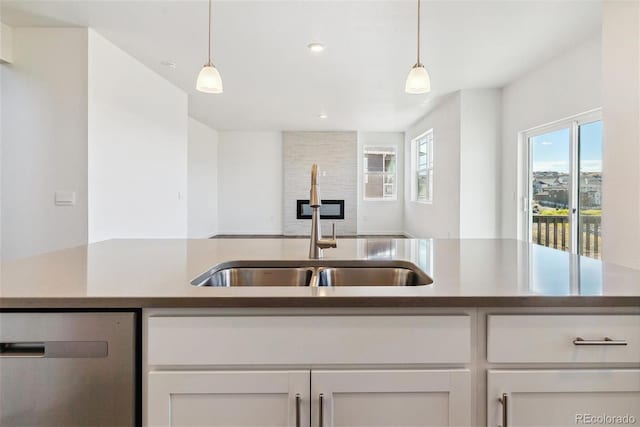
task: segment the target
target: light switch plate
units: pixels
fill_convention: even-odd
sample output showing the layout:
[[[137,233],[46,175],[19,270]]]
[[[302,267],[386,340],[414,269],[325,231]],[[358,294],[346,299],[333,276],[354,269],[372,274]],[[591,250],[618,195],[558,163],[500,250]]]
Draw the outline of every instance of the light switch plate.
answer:
[[[74,206],[76,203],[76,193],[73,191],[55,191],[55,206]]]

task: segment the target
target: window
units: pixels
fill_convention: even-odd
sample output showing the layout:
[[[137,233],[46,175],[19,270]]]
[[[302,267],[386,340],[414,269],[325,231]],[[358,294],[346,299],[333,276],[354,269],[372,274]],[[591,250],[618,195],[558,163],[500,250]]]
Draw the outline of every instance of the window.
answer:
[[[397,187],[396,182],[397,178],[396,169],[397,164],[396,147],[365,147],[364,152],[364,200],[396,200],[397,194]]]
[[[412,142],[413,154],[412,169],[413,193],[412,200],[417,202],[428,203],[432,203],[433,191],[433,131],[432,129],[416,138]]]

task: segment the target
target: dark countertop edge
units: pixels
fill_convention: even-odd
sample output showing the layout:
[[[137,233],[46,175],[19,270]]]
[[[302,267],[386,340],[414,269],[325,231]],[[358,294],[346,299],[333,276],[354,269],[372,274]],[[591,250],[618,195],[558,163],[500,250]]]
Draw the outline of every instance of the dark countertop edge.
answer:
[[[0,309],[21,309],[46,308],[57,309],[72,308],[76,309],[115,308],[306,308],[310,307],[327,308],[421,308],[499,307],[640,307],[640,296],[487,296],[391,297],[383,296],[381,297],[211,297],[128,297],[120,298],[102,297],[80,298],[32,298],[28,297],[0,298]]]

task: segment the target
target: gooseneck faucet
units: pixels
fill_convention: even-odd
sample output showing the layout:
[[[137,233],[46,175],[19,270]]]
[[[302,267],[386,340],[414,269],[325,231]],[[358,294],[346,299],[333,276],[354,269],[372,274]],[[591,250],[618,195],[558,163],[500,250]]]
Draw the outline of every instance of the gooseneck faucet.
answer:
[[[317,164],[313,164],[311,172],[310,206],[312,210],[312,223],[310,241],[309,258],[314,259],[318,259],[322,258],[323,252],[322,250],[326,248],[337,248],[337,243],[335,227],[335,222],[333,225],[332,239],[323,239],[320,222],[320,211],[321,201],[318,195],[318,168]]]

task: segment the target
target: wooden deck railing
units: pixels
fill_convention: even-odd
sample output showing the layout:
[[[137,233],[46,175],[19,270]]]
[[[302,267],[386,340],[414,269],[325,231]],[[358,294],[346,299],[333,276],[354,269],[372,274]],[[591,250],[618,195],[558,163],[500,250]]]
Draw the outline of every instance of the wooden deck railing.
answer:
[[[570,241],[569,226],[569,217],[567,216],[533,215],[533,222],[532,237],[533,242],[545,246],[563,250],[569,250]]]
[[[532,242],[545,246],[568,251],[570,244],[570,233],[569,220],[568,216],[534,215],[532,227]],[[592,216],[584,215],[579,218],[581,222],[580,227],[581,234],[580,243],[582,247],[582,255],[599,259],[601,255],[601,216]]]
[[[601,256],[601,216],[594,216],[584,215],[580,217],[580,228],[582,239],[581,243],[582,247],[582,254],[590,257],[599,259]]]

